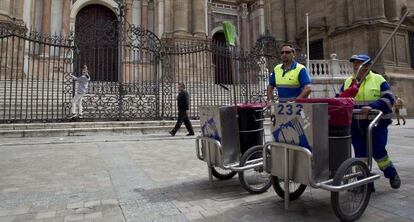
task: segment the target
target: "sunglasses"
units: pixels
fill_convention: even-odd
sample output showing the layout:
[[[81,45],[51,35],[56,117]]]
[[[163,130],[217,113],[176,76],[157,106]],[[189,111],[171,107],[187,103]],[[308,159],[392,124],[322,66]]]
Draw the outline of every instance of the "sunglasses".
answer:
[[[293,52],[291,51],[282,51],[279,53],[284,54],[289,54]]]

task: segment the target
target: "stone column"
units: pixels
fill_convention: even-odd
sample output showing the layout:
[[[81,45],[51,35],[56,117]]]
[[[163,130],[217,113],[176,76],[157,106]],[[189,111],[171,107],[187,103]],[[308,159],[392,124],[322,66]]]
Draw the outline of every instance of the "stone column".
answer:
[[[158,0],[158,21],[158,36],[161,37],[163,35],[164,31],[164,1],[166,0]]]
[[[137,1],[133,1],[132,7],[131,11],[132,9],[132,14],[133,18],[132,23],[133,24],[136,26],[140,26],[141,24],[141,2],[139,0]]]
[[[126,11],[126,20],[129,24],[133,24],[133,0],[127,0],[125,5],[127,10]]]
[[[208,31],[207,31],[208,33],[207,34],[208,36],[211,35],[212,31],[212,26],[211,22],[212,23],[211,19],[213,14],[211,4],[209,1],[207,4],[207,23]]]
[[[285,0],[285,11],[286,27],[287,41],[290,43],[295,43],[296,41],[296,6],[295,1],[289,0]]]
[[[164,31],[167,35],[168,34],[173,32],[173,15],[172,13],[173,3],[172,1],[174,0],[164,0]]]
[[[50,34],[51,24],[51,20],[50,22],[51,16],[51,1],[53,0],[44,0],[43,3],[43,8],[42,25],[42,33],[46,34]]]
[[[32,0],[26,0],[24,1],[23,12],[23,20],[25,23],[27,28],[30,30],[32,25],[31,14],[33,2]]]
[[[159,35],[158,32],[158,9],[159,1],[157,0],[153,0],[151,7],[152,9],[152,29],[153,27],[152,31],[158,36]]]
[[[336,5],[335,6],[336,27],[342,27],[347,25],[347,11],[346,2],[344,1],[335,1]]]
[[[284,6],[284,1],[282,0],[274,0],[271,2],[272,20],[272,27],[273,35],[277,41],[285,41],[286,39],[285,19]]]
[[[14,15],[18,20],[23,20],[23,12],[24,6],[23,4],[24,0],[15,0]]]
[[[206,4],[204,2],[208,0],[192,0],[192,26],[193,34],[196,36],[204,37],[206,36],[205,29],[205,12],[206,12],[204,8]]]
[[[270,32],[272,29],[272,17],[271,4],[271,0],[265,0],[265,6],[264,4],[265,14],[265,30],[268,30]]]
[[[389,0],[385,1],[385,12],[386,18],[390,21],[398,21],[401,13],[400,12],[398,5],[398,0]]]
[[[71,2],[69,1],[63,0],[62,13],[62,35],[65,36],[69,35],[70,29],[69,24],[70,26],[70,20]]]
[[[179,33],[184,34],[188,33],[188,13],[189,9],[188,0],[174,0],[173,8],[174,16],[174,33]]]
[[[367,0],[357,1],[353,1],[351,0],[353,15],[353,20],[356,22],[367,19],[369,14],[367,2]]]
[[[347,0],[347,12],[348,24],[351,25],[353,24],[355,20],[354,19],[353,5],[352,2],[354,0]]]
[[[371,1],[371,12],[372,16],[370,16],[374,19],[384,19],[386,18],[385,15],[384,0],[374,0],[376,1]],[[387,2],[391,2],[388,0],[387,0]]]
[[[249,33],[248,28],[249,30],[248,17],[248,7],[246,3],[242,3],[244,4],[241,4],[240,16],[241,20],[241,34],[240,32],[241,46],[245,49],[247,49],[249,44]]]
[[[3,0],[1,1],[0,2],[0,14],[9,15],[10,11],[10,1],[8,0]]]
[[[264,8],[265,4],[264,5],[264,0],[260,0],[258,3],[259,9],[258,7],[259,24],[259,34],[262,35],[265,33],[265,12]]]
[[[141,3],[142,3],[141,8],[141,25],[143,29],[147,29],[148,27],[148,1],[146,0],[142,0]]]

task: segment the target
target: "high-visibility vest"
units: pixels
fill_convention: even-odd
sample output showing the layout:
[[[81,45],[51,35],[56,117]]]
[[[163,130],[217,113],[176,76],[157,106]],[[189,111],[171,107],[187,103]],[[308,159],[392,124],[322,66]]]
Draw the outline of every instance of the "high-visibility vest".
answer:
[[[282,64],[277,65],[274,69],[275,77],[276,87],[295,88],[299,88],[300,87],[299,76],[300,71],[305,67],[302,64],[296,63],[296,68],[288,71],[285,74],[282,68]]]
[[[381,98],[382,94],[381,93],[381,84],[385,82],[387,82],[386,81],[382,75],[374,73],[375,72],[370,71],[363,81],[359,88],[357,95],[355,96],[356,104],[364,106],[364,105],[368,105],[373,102]],[[351,84],[355,77],[353,76],[354,77],[350,77],[345,81],[344,86],[344,90],[346,90]],[[388,119],[392,117],[392,113],[391,115],[383,115],[382,119]]]

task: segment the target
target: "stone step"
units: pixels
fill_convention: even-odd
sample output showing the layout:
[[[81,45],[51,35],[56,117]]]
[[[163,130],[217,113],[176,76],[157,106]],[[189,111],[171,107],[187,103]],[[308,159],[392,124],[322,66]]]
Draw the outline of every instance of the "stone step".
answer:
[[[125,121],[123,122],[81,122],[59,123],[40,123],[18,124],[0,124],[0,137],[3,138],[39,137],[54,137],[77,136],[102,136],[131,135],[135,135],[166,134],[174,127],[176,121]],[[200,134],[200,124],[199,120],[191,120],[195,133]],[[179,132],[181,134],[186,134],[186,130],[184,124],[183,124]],[[265,122],[265,127],[266,129],[270,128],[270,123]]]
[[[177,122],[173,121],[161,120],[163,121],[124,121],[102,122],[76,122],[54,123],[24,123],[4,124],[0,124],[0,130],[13,130],[34,129],[58,129],[81,128],[95,128],[118,127],[143,127],[168,126],[172,126]],[[198,122],[198,120],[192,120],[193,123]]]
[[[37,129],[15,130],[0,130],[0,137],[7,138],[33,137],[53,137],[76,136],[87,136],[98,135],[102,136],[109,135],[107,136],[122,135],[141,135],[152,134],[162,132],[168,133],[174,126],[147,126],[145,127],[112,127],[90,128],[73,128],[51,129]],[[194,130],[198,132],[200,128],[199,125],[193,125]],[[185,126],[180,130],[185,132]]]

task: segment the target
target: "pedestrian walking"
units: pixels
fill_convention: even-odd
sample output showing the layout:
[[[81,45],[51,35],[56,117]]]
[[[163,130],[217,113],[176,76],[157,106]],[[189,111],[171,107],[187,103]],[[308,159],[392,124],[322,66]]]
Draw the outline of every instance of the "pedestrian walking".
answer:
[[[396,115],[397,120],[397,124],[395,125],[400,125],[400,117],[403,121],[403,125],[407,124],[406,123],[406,119],[405,121],[404,115],[406,115],[406,114],[406,110],[402,110],[404,109],[404,102],[400,97],[396,96],[395,97],[396,100],[394,106],[394,111]],[[405,111],[405,113],[403,113],[404,111]]]
[[[77,118],[75,117],[83,118],[83,115],[82,110],[83,112],[82,102],[84,95],[87,93],[88,89],[88,85],[90,80],[90,76],[88,70],[88,68],[85,64],[82,68],[82,73],[80,77],[77,77],[73,75],[69,75],[71,76],[73,80],[77,82],[77,89],[73,98],[72,99],[71,104],[72,104],[71,108],[72,116],[69,118]]]
[[[188,115],[188,113],[190,105],[190,99],[189,94],[185,89],[185,84],[181,82],[178,84],[178,88],[179,92],[177,98],[178,114],[178,118],[175,127],[169,132],[171,136],[175,136],[176,133],[180,128],[183,122],[184,122],[185,125],[188,132],[187,136],[190,136],[194,135],[194,132],[190,121]]]

